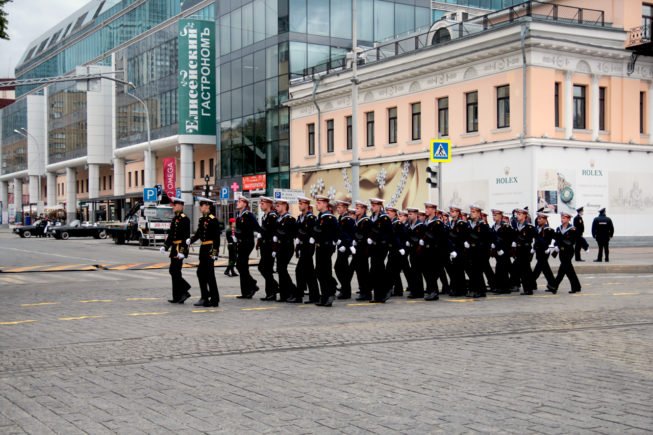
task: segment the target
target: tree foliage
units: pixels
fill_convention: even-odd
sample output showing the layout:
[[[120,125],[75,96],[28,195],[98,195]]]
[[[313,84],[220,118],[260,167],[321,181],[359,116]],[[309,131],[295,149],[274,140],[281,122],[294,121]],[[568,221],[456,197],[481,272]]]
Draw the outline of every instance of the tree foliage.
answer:
[[[9,36],[7,32],[8,23],[7,14],[4,9],[5,9],[5,5],[14,0],[0,0],[0,39],[10,40]]]

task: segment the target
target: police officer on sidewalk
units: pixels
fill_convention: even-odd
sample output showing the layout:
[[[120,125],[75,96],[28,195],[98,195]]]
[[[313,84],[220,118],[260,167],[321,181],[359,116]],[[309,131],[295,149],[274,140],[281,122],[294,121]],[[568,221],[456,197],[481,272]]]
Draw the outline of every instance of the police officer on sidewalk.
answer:
[[[189,283],[183,278],[182,273],[183,260],[187,258],[188,252],[187,240],[190,236],[190,229],[191,225],[190,220],[183,212],[184,202],[181,198],[171,198],[174,215],[163,247],[160,248],[160,252],[164,253],[170,251],[169,257],[170,261],[169,272],[172,279],[172,298],[167,302],[183,304],[191,295],[188,291],[191,287]]]
[[[201,292],[201,297],[199,301],[194,304],[195,306],[212,307],[218,307],[220,300],[217,284],[215,276],[214,262],[218,257],[220,241],[220,224],[216,217],[210,211],[210,207],[216,202],[206,197],[201,197],[199,200],[200,211],[202,215],[199,219],[198,226],[195,234],[185,241],[189,246],[199,240],[201,242],[199,254],[199,264],[197,270],[197,275]]]

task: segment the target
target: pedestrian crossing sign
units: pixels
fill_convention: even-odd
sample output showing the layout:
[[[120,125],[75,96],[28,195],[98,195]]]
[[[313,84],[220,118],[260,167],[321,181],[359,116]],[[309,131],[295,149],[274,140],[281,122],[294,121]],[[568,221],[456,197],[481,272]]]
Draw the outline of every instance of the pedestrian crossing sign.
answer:
[[[451,141],[449,140],[433,139],[435,140],[431,140],[430,149],[430,162],[435,163],[443,163],[451,161]]]

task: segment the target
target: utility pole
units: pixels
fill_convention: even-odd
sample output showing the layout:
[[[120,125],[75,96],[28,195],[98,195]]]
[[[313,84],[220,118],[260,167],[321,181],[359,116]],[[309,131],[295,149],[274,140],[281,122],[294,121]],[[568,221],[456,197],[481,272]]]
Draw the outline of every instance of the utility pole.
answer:
[[[358,90],[357,67],[358,60],[357,39],[357,23],[356,0],[352,0],[352,50],[353,54],[352,75],[352,89],[351,93],[352,103],[352,158],[351,162],[352,174],[351,185],[352,183],[352,201],[359,199],[360,169],[357,126],[358,126]]]

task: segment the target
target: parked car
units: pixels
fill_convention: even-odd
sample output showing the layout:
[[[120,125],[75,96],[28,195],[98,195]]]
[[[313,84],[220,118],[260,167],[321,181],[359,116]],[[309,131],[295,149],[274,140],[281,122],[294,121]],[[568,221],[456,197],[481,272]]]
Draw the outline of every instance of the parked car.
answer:
[[[46,236],[46,230],[49,223],[47,219],[41,219],[36,221],[35,221],[33,225],[27,225],[14,228],[13,232],[23,238],[38,237],[42,237]]]
[[[66,240],[71,237],[92,237],[98,239],[105,239],[107,236],[107,232],[105,227],[87,222],[82,222],[78,220],[74,220],[68,225],[49,227],[49,232],[54,238]]]

